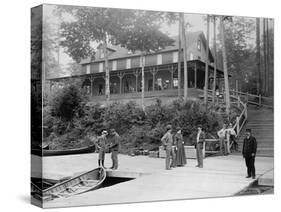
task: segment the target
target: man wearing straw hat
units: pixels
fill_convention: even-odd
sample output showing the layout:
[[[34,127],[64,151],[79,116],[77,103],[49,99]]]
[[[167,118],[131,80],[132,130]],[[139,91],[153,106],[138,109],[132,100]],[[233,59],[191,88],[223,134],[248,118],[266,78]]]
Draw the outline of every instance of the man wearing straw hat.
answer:
[[[161,141],[164,147],[164,150],[166,150],[166,169],[169,170],[171,169],[171,165],[173,168],[175,165],[175,154],[173,150],[173,136],[171,132],[172,132],[172,127],[171,125],[167,125],[166,129],[166,133],[164,135],[161,139]],[[172,164],[171,161],[171,156],[172,158]]]
[[[98,164],[99,168],[101,165],[104,169],[105,168],[104,165],[105,156],[106,146],[106,139],[107,141],[106,137],[108,134],[109,133],[105,130],[103,130],[102,133],[102,135],[98,137],[97,144],[96,144],[98,151],[99,155],[98,156]]]

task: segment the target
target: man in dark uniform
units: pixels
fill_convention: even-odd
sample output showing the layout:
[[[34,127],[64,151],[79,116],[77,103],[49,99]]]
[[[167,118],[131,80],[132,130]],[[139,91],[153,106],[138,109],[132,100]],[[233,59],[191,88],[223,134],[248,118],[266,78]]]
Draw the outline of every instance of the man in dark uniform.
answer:
[[[118,169],[118,154],[120,143],[120,137],[116,131],[114,130],[116,129],[112,129],[110,130],[111,138],[110,150],[111,152],[112,165],[111,169]]]
[[[250,178],[251,176],[254,180],[255,178],[255,159],[257,148],[257,144],[256,140],[251,134],[251,129],[246,129],[246,136],[244,140],[242,153],[246,163],[247,169],[247,177],[245,178]]]

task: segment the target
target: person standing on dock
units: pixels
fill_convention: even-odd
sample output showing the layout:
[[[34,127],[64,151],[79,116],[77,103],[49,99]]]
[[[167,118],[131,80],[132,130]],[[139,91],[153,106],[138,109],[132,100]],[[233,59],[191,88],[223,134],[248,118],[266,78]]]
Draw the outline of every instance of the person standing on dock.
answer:
[[[111,169],[115,169],[114,170],[118,169],[118,154],[120,143],[120,138],[119,134],[114,130],[116,129],[112,129],[110,130],[111,140],[110,149],[111,153],[112,165]]]
[[[161,139],[161,141],[164,147],[164,150],[166,150],[166,160],[165,162],[166,166],[166,170],[168,170],[172,169],[170,168],[175,166],[175,154],[173,150],[173,136],[171,132],[172,132],[172,127],[171,125],[167,125],[166,129],[166,133],[164,135]],[[172,163],[171,160],[171,156],[172,158]]]
[[[232,148],[229,148],[233,146],[233,150],[235,151],[238,151],[238,144],[236,140],[237,135],[233,127],[232,123],[229,123],[229,125],[227,129],[227,139],[228,147],[228,151],[230,154],[230,149]]]
[[[198,130],[195,144],[197,160],[198,164],[197,163],[196,167],[203,168],[203,151],[205,140],[205,132],[204,132],[202,127],[200,124],[198,127]]]
[[[226,124],[223,124],[223,128],[217,132],[219,138],[220,152],[221,155],[227,155],[227,150],[226,135]]]
[[[103,130],[102,133],[102,135],[98,137],[97,143],[96,144],[98,151],[99,155],[98,153],[98,164],[99,168],[101,165],[104,169],[105,168],[104,165],[105,155],[107,139],[106,137],[108,134],[109,133],[105,130]]]
[[[246,129],[246,136],[243,143],[243,148],[242,152],[243,156],[245,159],[245,161],[247,169],[247,174],[246,178],[250,178],[251,176],[254,180],[256,176],[255,173],[255,159],[257,148],[257,142],[255,138],[256,137],[253,137],[251,133],[251,129]]]
[[[176,146],[176,158],[175,163],[176,161],[176,166],[184,166],[186,163],[186,158],[184,148],[184,142],[180,127],[177,127],[177,132],[174,137],[174,141]]]

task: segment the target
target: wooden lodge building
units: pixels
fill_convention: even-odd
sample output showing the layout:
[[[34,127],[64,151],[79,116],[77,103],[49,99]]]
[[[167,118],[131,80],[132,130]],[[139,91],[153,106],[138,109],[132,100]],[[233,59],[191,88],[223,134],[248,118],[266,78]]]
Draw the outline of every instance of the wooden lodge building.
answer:
[[[120,94],[124,94],[141,92],[141,73],[140,52],[130,52],[125,48],[118,46],[108,46],[108,62],[110,74],[110,94],[112,95],[117,94],[121,98]],[[169,90],[178,88],[178,50],[179,50],[177,37],[173,46],[169,46],[156,52],[152,52],[145,55],[145,77],[145,92],[152,92]],[[88,94],[94,97],[97,96],[105,96],[105,65],[103,49],[101,45],[99,46],[93,61],[89,58],[84,60],[80,63],[82,67],[80,71],[68,77],[64,77],[48,79],[50,83],[50,90],[54,86],[70,78],[81,78],[83,81],[83,88],[87,90]],[[188,78],[188,87],[192,88],[203,89],[205,76],[206,44],[206,40],[203,32],[189,32],[187,35],[187,56]],[[214,58],[209,48],[209,88],[211,88],[213,80],[213,66]],[[219,87],[222,82],[223,84],[223,73],[221,70],[217,70],[217,83]],[[181,88],[183,88],[184,82],[183,59],[183,52],[180,59],[182,63],[181,66]]]

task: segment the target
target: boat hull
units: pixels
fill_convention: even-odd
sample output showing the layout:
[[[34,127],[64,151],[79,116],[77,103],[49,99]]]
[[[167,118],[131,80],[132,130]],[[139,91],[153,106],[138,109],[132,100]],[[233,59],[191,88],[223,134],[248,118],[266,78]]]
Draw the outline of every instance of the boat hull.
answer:
[[[32,149],[31,152],[32,154],[40,156],[56,156],[65,155],[80,154],[91,153],[95,151],[95,145],[92,145],[92,146],[81,148],[65,150],[58,150],[40,149]]]

